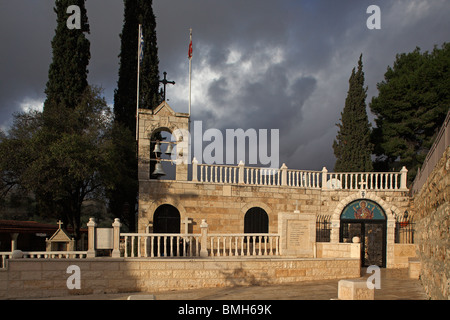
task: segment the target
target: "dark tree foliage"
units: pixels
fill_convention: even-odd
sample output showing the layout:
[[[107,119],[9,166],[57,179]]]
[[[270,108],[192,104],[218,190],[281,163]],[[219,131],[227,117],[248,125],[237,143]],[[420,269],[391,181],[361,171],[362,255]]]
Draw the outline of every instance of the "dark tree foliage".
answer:
[[[423,162],[441,126],[450,107],[450,44],[446,43],[440,48],[435,47],[432,52],[421,52],[420,47],[411,52],[397,55],[393,67],[388,67],[383,81],[377,84],[378,96],[373,98],[370,104],[370,109],[376,116],[376,127],[373,131],[372,138],[375,148],[376,160],[374,164],[375,168],[380,171],[398,171],[404,165],[409,171],[408,177],[410,182],[414,179],[418,168]]]
[[[87,77],[88,73],[87,67],[90,59],[90,43],[85,34],[90,32],[89,27],[86,8],[85,7],[85,0],[56,0],[54,10],[57,16],[57,25],[52,43],[53,57],[52,62],[49,68],[48,79],[45,91],[47,97],[44,106],[44,110],[63,107],[74,108],[78,103],[81,97],[88,85]],[[79,5],[81,13],[81,29],[69,29],[67,26],[67,19],[71,16],[67,12],[67,8],[71,5]]]
[[[334,170],[337,172],[366,172],[372,170],[372,162],[371,160],[372,146],[370,142],[370,135],[371,129],[366,110],[366,105],[367,89],[364,85],[364,76],[362,60],[361,54],[358,64],[358,70],[353,69],[349,81],[349,89],[344,108],[341,114],[341,123],[337,125],[339,129],[336,139],[333,144],[334,153],[337,159]]]
[[[141,102],[141,107],[147,109],[155,109],[161,102],[161,95],[159,89],[159,65],[157,41],[156,26],[156,18],[153,11],[152,4],[153,0],[140,0],[139,17],[139,23],[142,24],[145,45],[144,46],[144,54],[142,62],[140,83],[141,81],[141,92],[140,96]]]
[[[156,19],[152,7],[152,1],[146,0],[124,0],[124,21],[121,39],[120,63],[118,84],[114,98],[114,112],[116,124],[134,135],[136,134],[136,120],[138,45],[138,36],[139,24],[142,24],[144,41],[144,53],[140,68],[140,81],[139,108],[154,109],[162,102],[159,90],[159,65],[156,30]],[[126,141],[119,135],[114,136],[117,155],[121,156],[122,160],[126,165],[120,174],[117,183],[108,193],[110,208],[115,217],[119,217],[130,230],[134,230],[137,199],[138,193],[138,165],[136,151],[136,142]]]

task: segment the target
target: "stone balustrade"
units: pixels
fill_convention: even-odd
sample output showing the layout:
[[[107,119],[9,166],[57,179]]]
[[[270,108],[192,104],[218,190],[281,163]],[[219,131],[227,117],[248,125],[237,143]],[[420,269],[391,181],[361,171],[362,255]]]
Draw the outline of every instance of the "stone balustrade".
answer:
[[[265,256],[280,255],[279,248],[279,234],[258,234],[209,234],[209,241],[210,245],[208,251],[210,256]]]
[[[208,257],[231,256],[275,256],[279,255],[279,234],[209,234],[205,232],[202,234],[181,234],[127,233],[121,233],[121,255],[126,258],[143,257],[147,258],[160,257],[186,257],[197,258],[202,256],[201,249],[206,249],[204,256]],[[205,239],[202,246],[202,239]]]
[[[360,190],[403,190],[408,191],[406,186],[407,170],[404,166],[400,172],[358,172],[336,173],[330,172],[324,167],[321,171],[295,170],[289,169],[284,163],[279,169],[275,168],[259,168],[247,166],[241,161],[238,166],[201,164],[194,158],[192,164],[192,181],[206,183],[236,184],[247,185],[270,186],[283,186],[312,189],[320,189],[324,190],[331,189]]]
[[[0,269],[6,268],[7,260],[12,259],[83,259],[87,258],[87,251],[24,251],[16,250],[12,252],[0,252]]]
[[[122,245],[123,257],[200,257],[200,234],[182,234],[166,233],[162,234],[146,233],[121,233],[120,235],[123,240]]]

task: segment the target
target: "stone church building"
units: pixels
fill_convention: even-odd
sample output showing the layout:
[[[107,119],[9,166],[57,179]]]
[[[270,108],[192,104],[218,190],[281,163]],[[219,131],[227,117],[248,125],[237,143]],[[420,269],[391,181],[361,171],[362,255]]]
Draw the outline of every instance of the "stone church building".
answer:
[[[280,218],[285,213],[313,217],[315,225],[320,226],[319,220],[323,222],[323,228],[314,234],[314,241],[331,243],[352,242],[355,236],[361,241],[362,266],[376,265],[391,268],[404,265],[407,258],[396,252],[396,222],[408,215],[410,203],[409,191],[406,186],[407,169],[403,168],[400,172],[380,173],[329,173],[325,167],[322,171],[291,170],[284,164],[278,169],[266,169],[247,166],[242,162],[237,166],[199,164],[195,158],[191,160],[184,151],[188,145],[189,114],[176,112],[164,101],[155,111],[139,109],[139,199],[138,232],[169,233],[199,233],[201,221],[206,218],[210,232],[225,234],[253,233],[258,234],[285,234],[290,232]],[[154,173],[161,174],[161,164],[164,160],[164,150],[170,146],[169,141],[158,141],[157,136],[164,131],[172,134],[173,150],[172,162],[177,167],[174,180],[155,179]],[[320,247],[316,247],[315,255],[325,254]]]

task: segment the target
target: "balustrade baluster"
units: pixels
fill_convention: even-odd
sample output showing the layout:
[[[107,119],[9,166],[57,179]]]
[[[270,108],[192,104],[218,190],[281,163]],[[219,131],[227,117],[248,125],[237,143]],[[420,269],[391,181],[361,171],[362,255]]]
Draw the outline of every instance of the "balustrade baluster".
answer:
[[[128,257],[128,236],[125,236],[124,239],[125,248],[124,249],[124,256],[127,257]]]
[[[261,250],[262,252],[261,246],[262,236],[258,236],[259,243],[258,244],[258,255],[260,256],[262,255],[261,252],[262,254]]]
[[[133,235],[131,238],[131,257],[135,257],[134,248],[135,238]]]
[[[252,236],[253,242],[252,241],[253,250],[252,254],[255,255],[256,255],[256,237],[254,236]]]
[[[268,255],[267,250],[267,246],[268,236],[264,236],[263,239],[264,237],[264,255]]]
[[[276,239],[276,245],[275,243],[276,247],[276,251],[275,253],[278,257],[279,253],[279,248],[278,250],[279,246],[279,238],[278,237],[274,238]]]
[[[154,257],[154,236],[150,236],[151,243],[150,246],[150,254],[151,252],[150,256],[153,257]]]
[[[138,243],[137,244],[137,256],[140,257],[141,257],[141,237],[139,236],[137,236]]]
[[[163,246],[163,256],[166,257],[167,257],[167,236],[162,236]]]

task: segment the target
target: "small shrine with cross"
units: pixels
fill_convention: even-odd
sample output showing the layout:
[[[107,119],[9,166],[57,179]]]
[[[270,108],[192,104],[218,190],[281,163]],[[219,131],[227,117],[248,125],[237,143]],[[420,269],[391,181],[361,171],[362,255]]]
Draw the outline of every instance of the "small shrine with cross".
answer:
[[[62,229],[63,222],[59,221],[58,222],[58,230],[54,233],[50,239],[46,239],[46,251],[74,251],[75,247],[75,242],[74,238],[71,238],[64,229]]]

